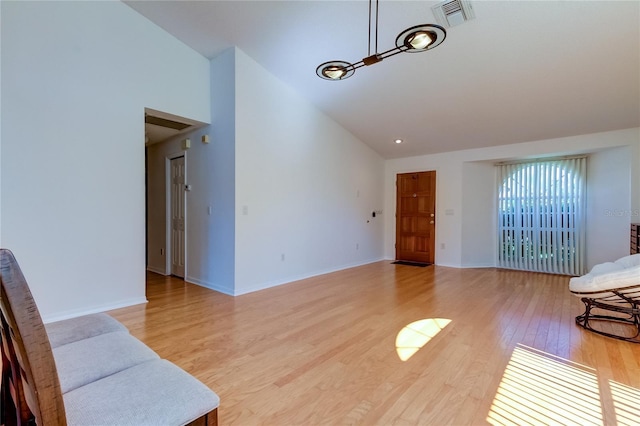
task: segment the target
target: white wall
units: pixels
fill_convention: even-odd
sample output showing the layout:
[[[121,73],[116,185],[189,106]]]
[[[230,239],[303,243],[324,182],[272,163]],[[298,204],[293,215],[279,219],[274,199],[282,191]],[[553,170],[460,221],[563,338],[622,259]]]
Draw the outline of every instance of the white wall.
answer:
[[[460,214],[461,220],[461,267],[482,267],[495,266],[497,249],[495,226],[487,226],[496,222],[496,181],[495,166],[490,162],[465,162],[462,166],[462,206]]]
[[[383,227],[382,217],[371,218],[372,211],[383,209],[383,159],[337,124],[320,112],[238,49],[233,48],[211,61],[212,115],[211,126],[148,148],[150,210],[165,209],[165,163],[168,155],[180,151],[180,141],[189,136],[193,146],[186,151],[187,181],[193,188],[187,195],[187,265],[186,280],[230,294],[241,294],[307,277],[382,259]],[[154,214],[149,233],[150,269],[164,272],[165,258],[158,255],[160,247],[166,249],[165,222]],[[211,144],[200,144],[200,135],[210,132]],[[208,205],[212,205],[212,217],[207,214]]]
[[[2,205],[2,245],[13,250],[24,271],[45,320],[144,302],[145,269],[144,192],[144,108],[148,107],[207,122],[210,117],[209,62],[121,2],[1,2],[2,14]]]
[[[398,173],[426,170],[437,170],[437,192],[436,263],[440,265],[457,266],[486,266],[492,258],[490,253],[478,254],[484,242],[489,249],[495,250],[495,240],[489,241],[495,233],[495,220],[489,221],[489,203],[495,203],[494,199],[487,200],[480,217],[474,217],[473,209],[480,205],[482,199],[493,193],[493,189],[487,186],[496,182],[490,178],[489,163],[519,158],[530,158],[578,153],[591,153],[588,171],[588,191],[593,192],[588,200],[589,206],[587,229],[587,260],[589,268],[604,259],[614,259],[628,254],[629,222],[638,220],[635,213],[640,210],[640,128],[629,129],[517,144],[408,158],[388,160],[385,165],[385,209],[390,212],[395,212],[395,178]],[[392,213],[385,216],[385,258],[394,258],[395,220]],[[605,210],[621,208],[627,212],[624,218],[612,218],[604,215]],[[445,215],[446,210],[454,211],[452,216]],[[600,239],[600,233],[606,233],[606,238]],[[445,249],[441,249],[441,244],[445,244]],[[484,165],[476,162],[489,162]]]
[[[211,61],[211,125],[188,133],[182,134],[162,143],[148,147],[148,192],[149,212],[148,235],[148,269],[163,274],[170,273],[166,268],[168,246],[166,227],[166,166],[169,157],[177,153],[184,153],[186,164],[186,182],[193,189],[186,193],[186,254],[185,279],[189,282],[199,284],[229,294],[234,293],[235,230],[235,49],[229,49]],[[191,139],[191,148],[183,152],[181,143],[186,138]],[[203,135],[209,135],[210,143],[205,144],[200,141]]]
[[[231,48],[211,61],[211,120],[212,124],[211,135],[212,141],[208,156],[203,156],[198,164],[204,170],[209,170],[210,184],[208,199],[212,203],[213,215],[209,217],[206,237],[199,249],[206,253],[198,259],[198,265],[192,264],[195,258],[191,257],[188,279],[192,282],[196,282],[229,294],[233,294],[235,285],[235,257],[236,213],[235,208],[236,192],[235,188],[236,156],[236,68],[235,49]],[[200,210],[207,207],[203,205]]]
[[[591,267],[596,264],[614,260],[629,253],[630,227],[630,222],[638,222],[638,217],[633,218],[631,201],[632,187],[632,179],[631,166],[634,156],[630,147],[622,147],[599,151],[590,157],[587,166],[587,251],[587,265]]]
[[[632,194],[631,202],[632,212],[631,223],[640,223],[640,165],[640,146],[636,146],[635,152],[636,150],[635,161],[633,158],[633,149],[631,149],[632,153],[630,156],[632,164],[636,164],[636,167],[632,167],[631,174],[631,185],[632,191],[635,186],[635,190]],[[640,141],[640,127],[636,131],[636,138]]]
[[[383,207],[383,159],[344,129],[314,107],[241,51],[236,49],[236,233],[235,295],[322,273],[379,260],[383,257],[383,217],[372,218],[370,213]]]
[[[189,231],[188,279],[230,293],[239,294],[309,276],[394,256],[395,173],[425,170],[437,170],[437,248],[436,263],[461,267],[487,262],[490,256],[477,254],[486,235],[475,231],[477,223],[486,221],[489,210],[483,209],[484,219],[473,216],[472,209],[490,191],[479,182],[487,182],[488,168],[473,162],[598,150],[592,157],[596,191],[604,194],[590,199],[590,208],[597,213],[616,206],[631,207],[626,218],[596,217],[595,225],[610,237],[605,246],[590,240],[590,262],[623,254],[620,240],[628,242],[628,224],[640,208],[640,129],[635,129],[382,162],[380,157],[235,48],[211,63],[120,2],[0,2],[2,50],[0,169],[0,242],[14,251],[28,279],[45,321],[144,301],[144,107],[148,107],[205,122],[212,121],[210,146],[198,145],[186,156],[194,188],[202,196],[190,209],[189,220],[198,226]],[[603,191],[623,177],[628,180],[628,190]],[[382,209],[385,214],[373,219],[370,211]],[[208,218],[203,213],[211,203],[214,213]]]

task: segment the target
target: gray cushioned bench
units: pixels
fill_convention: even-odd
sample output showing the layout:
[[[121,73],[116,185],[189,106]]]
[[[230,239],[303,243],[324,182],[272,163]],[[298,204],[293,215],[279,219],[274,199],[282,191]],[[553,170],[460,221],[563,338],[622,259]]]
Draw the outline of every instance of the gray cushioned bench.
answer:
[[[178,425],[193,424],[216,425],[219,397],[205,385],[169,361],[161,359],[156,353],[129,333],[123,325],[106,314],[95,314],[44,325],[22,273],[9,250],[0,249],[0,274],[2,293],[0,317],[2,326],[2,416],[0,423],[5,425],[35,422],[39,425]]]
[[[45,324],[46,331],[48,336],[51,347],[54,348],[81,340],[107,333],[119,331],[128,333],[128,329],[122,324],[107,314],[102,313],[98,313],[60,321],[52,323]]]

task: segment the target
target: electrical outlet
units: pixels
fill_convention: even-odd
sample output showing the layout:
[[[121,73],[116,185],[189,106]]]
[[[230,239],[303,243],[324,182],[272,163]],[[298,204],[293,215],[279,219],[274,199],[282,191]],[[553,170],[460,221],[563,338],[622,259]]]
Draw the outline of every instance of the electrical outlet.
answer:
[[[441,243],[440,245],[440,249],[444,250],[445,248],[445,243]]]
[[[359,243],[356,243],[356,250],[359,250]]]
[[[281,261],[285,261],[285,255],[283,252],[281,255]]]

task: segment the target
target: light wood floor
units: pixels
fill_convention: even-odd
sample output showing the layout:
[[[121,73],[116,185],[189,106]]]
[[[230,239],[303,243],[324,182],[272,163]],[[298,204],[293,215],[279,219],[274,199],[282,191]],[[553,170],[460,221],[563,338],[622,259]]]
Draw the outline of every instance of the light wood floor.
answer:
[[[110,312],[146,344],[202,381],[221,396],[220,425],[410,424],[433,425],[456,424],[638,424],[640,420],[640,346],[596,335],[576,326],[573,318],[584,310],[581,301],[568,292],[568,277],[491,269],[463,269],[393,265],[386,261],[329,274],[238,297],[228,296],[172,278],[149,273],[147,291],[149,303]],[[402,362],[395,344],[399,343],[401,356],[414,355]]]

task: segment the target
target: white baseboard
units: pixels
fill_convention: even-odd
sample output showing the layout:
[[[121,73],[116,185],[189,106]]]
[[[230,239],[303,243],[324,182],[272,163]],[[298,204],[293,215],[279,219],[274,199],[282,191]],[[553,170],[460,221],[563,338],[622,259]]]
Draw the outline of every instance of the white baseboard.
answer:
[[[201,286],[221,293],[233,296],[233,288],[229,288],[224,286],[217,285],[194,277],[188,276],[184,278],[186,282]]]
[[[194,284],[225,294],[233,296],[237,296],[254,292],[278,286],[305,279],[338,271],[368,264],[384,260],[383,258],[377,258],[360,262],[348,264],[337,267],[297,276],[290,277],[280,280],[256,284],[245,288],[239,291],[231,287],[218,285],[213,283],[190,276],[185,277],[185,281]]]
[[[108,311],[130,306],[147,303],[148,302],[146,298],[133,298],[135,299],[130,299],[113,304],[101,305],[86,309],[79,309],[67,311],[53,316],[43,318],[44,324],[49,323],[90,314]]]
[[[165,276],[167,275],[165,269],[158,268],[151,266],[147,266],[147,271],[148,271],[159,274]]]
[[[496,266],[495,264],[479,263],[477,264],[467,264],[462,266],[462,268],[466,269],[469,268],[495,268]]]
[[[282,280],[274,281],[252,285],[244,288],[239,291],[234,290],[233,295],[237,296],[254,292],[270,288],[313,277],[339,271],[356,267],[384,260],[383,258],[377,258],[349,264],[348,264],[333,268],[317,271],[307,274],[303,274],[298,276],[288,277]]]

